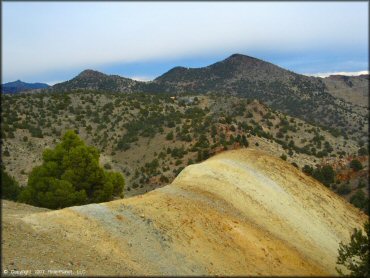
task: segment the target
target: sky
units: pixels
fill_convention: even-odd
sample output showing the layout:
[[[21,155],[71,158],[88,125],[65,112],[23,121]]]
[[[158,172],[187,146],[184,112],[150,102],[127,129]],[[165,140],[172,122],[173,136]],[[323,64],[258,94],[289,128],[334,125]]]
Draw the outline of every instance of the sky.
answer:
[[[94,69],[109,74],[115,74],[140,80],[151,80],[176,66],[195,67],[206,66],[226,58],[235,53],[244,54],[268,61],[290,70],[303,74],[322,75],[338,72],[356,72],[368,70],[368,1],[358,2],[135,2],[2,2],[2,83],[19,80],[27,82],[44,82],[51,84],[71,79],[85,69]]]

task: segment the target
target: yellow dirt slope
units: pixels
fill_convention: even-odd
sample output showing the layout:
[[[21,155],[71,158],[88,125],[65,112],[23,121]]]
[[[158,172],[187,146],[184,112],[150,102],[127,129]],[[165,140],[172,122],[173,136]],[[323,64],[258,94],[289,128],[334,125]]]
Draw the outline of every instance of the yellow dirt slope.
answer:
[[[17,269],[72,270],[74,275],[81,271],[89,275],[336,275],[335,264],[339,242],[348,240],[353,228],[360,228],[366,219],[365,215],[323,186],[284,161],[251,149],[246,149],[222,153],[202,163],[186,167],[172,184],[144,195],[102,204],[94,204],[55,211],[31,211],[28,215],[11,213],[11,217],[3,217],[3,269]],[[3,214],[7,216],[14,203],[3,202]]]

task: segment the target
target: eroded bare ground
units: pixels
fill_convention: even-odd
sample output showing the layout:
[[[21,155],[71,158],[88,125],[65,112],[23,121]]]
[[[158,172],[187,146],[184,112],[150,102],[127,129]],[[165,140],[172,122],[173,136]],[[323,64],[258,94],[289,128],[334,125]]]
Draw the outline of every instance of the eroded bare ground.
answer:
[[[49,211],[3,200],[3,251],[2,262],[3,270],[72,270],[73,274],[100,275],[336,275],[335,264],[339,242],[348,240],[353,228],[362,226],[366,216],[326,188],[287,163],[258,151],[248,149],[222,153],[202,163],[186,167],[172,184],[143,195],[113,202],[75,207],[54,211]]]

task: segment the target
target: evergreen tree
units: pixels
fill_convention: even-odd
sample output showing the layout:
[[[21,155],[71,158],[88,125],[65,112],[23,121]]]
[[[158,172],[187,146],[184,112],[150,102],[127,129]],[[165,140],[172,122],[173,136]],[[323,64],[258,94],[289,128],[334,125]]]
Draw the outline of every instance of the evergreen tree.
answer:
[[[1,169],[1,191],[2,195],[1,198],[4,199],[16,201],[20,192],[21,192],[21,189],[16,180],[7,173],[5,171],[2,166]]]
[[[347,268],[350,272],[350,276],[361,277],[369,277],[370,271],[369,241],[370,227],[369,222],[364,224],[365,235],[361,230],[355,229],[351,237],[350,243],[346,246],[342,241],[339,247],[337,260],[337,264],[342,265]],[[339,269],[337,267],[337,272],[343,276],[343,272]]]
[[[249,143],[245,135],[243,133],[242,137],[241,141],[242,139],[241,145],[245,147],[248,147],[249,145]]]
[[[55,149],[46,149],[43,154],[43,164],[34,168],[29,176],[28,185],[20,195],[19,200],[34,205],[54,209],[95,202],[100,202],[112,200],[113,196],[123,196],[124,180],[123,176],[119,173],[107,172],[99,165],[99,152],[95,147],[87,146],[78,136],[74,131],[67,131],[63,137],[61,143],[56,146]]]
[[[312,176],[316,179],[322,183],[326,186],[328,186],[333,183],[334,183],[335,179],[335,172],[331,165],[325,165],[325,166],[317,168],[312,172]]]
[[[358,171],[364,168],[363,167],[363,166],[359,160],[355,159],[351,161],[350,164],[350,169],[351,167],[354,171]]]

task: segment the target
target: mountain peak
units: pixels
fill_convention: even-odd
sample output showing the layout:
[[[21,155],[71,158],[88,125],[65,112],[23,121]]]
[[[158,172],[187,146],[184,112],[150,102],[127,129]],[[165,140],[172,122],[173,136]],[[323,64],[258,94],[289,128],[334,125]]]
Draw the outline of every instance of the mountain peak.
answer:
[[[80,73],[75,77],[68,81],[60,83],[54,85],[51,90],[58,91],[67,91],[71,90],[84,89],[100,91],[121,92],[123,91],[128,92],[138,91],[138,87],[142,84],[140,82],[127,78],[122,77],[118,75],[113,75],[107,74],[94,70],[90,69],[86,69]]]
[[[83,71],[76,77],[102,77],[107,75],[105,74],[95,70],[89,69],[87,69]]]
[[[22,81],[18,79],[18,80],[11,82],[6,83],[1,85],[1,92],[4,93],[18,93],[23,91],[27,91],[37,89],[41,89],[49,87],[49,85],[44,83],[27,83]]]
[[[253,64],[258,65],[269,64],[271,63],[269,63],[257,58],[237,53],[230,56],[221,62],[227,63],[238,64]]]
[[[226,59],[226,60],[229,59],[256,59],[256,58],[246,55],[238,53],[234,53],[236,54],[233,54]]]
[[[238,80],[249,80],[254,82],[258,80],[264,81],[268,80],[269,82],[273,80],[282,79],[282,76],[292,75],[292,73],[268,62],[249,56],[237,53],[236,53],[223,60],[215,63],[206,67],[198,68],[191,68],[175,67],[154,80],[158,82],[169,82],[174,84],[178,87],[179,82],[182,86],[186,86],[186,90],[192,89],[193,90],[197,87],[197,91],[202,91],[200,84],[205,84],[203,80],[217,80],[220,84],[226,80],[228,82]],[[210,86],[218,86],[215,82]],[[209,90],[213,90],[215,88],[209,88]],[[197,84],[193,82],[199,82]]]
[[[5,85],[16,86],[26,84],[26,83],[18,79],[18,80],[11,82],[9,82],[2,85]]]

